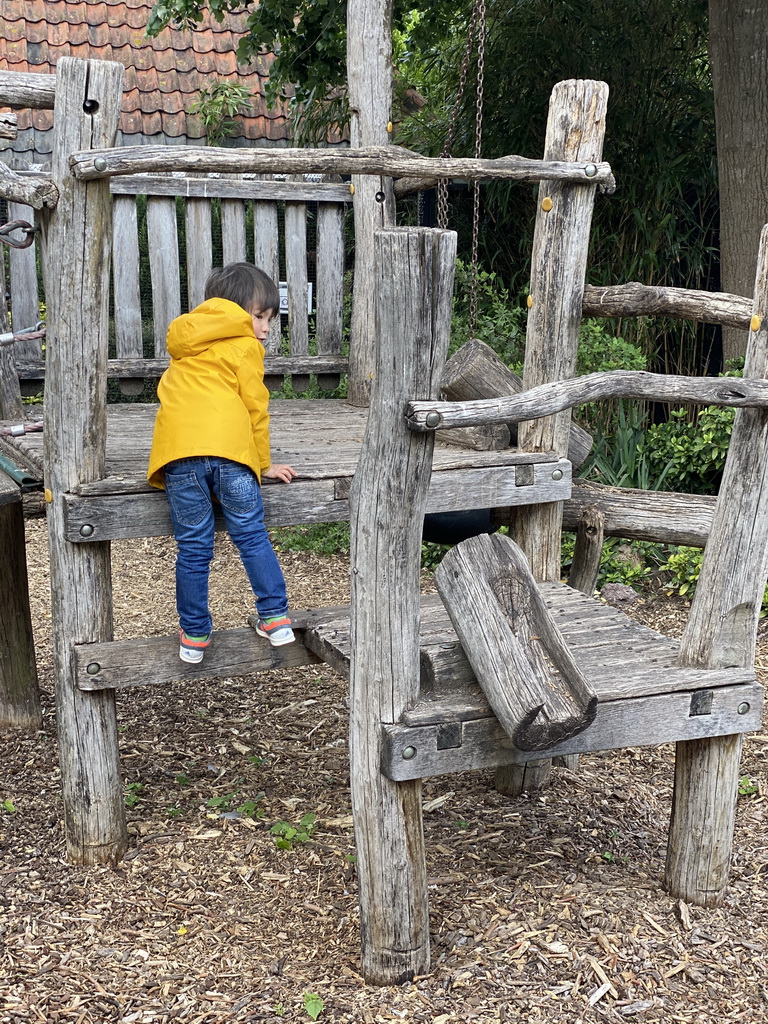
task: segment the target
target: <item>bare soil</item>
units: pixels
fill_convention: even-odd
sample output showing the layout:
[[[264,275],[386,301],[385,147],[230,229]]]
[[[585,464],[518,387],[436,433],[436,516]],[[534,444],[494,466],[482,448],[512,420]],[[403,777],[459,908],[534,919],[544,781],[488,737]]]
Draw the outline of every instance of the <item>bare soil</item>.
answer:
[[[551,1024],[630,1020],[641,1022],[768,1021],[768,806],[767,735],[752,736],[746,743],[731,885],[721,908],[707,911],[672,900],[662,887],[673,751],[666,746],[584,756],[577,771],[556,770],[550,789],[515,801],[494,792],[492,772],[465,773],[424,782],[424,814],[430,882],[432,966],[429,974],[401,987],[368,987],[359,974],[357,897],[348,784],[346,682],[324,666],[121,693],[117,704],[132,847],[118,869],[72,867],[65,863],[52,695],[49,596],[44,520],[26,523],[37,649],[46,725],[38,736],[5,736],[0,743],[0,961],[0,1022],[112,1022],[307,1022],[320,1006],[320,1022],[512,1022]],[[174,628],[172,544],[156,539],[113,544],[116,636],[167,635]],[[281,554],[293,606],[335,605],[346,601],[346,560],[301,554]],[[212,599],[217,627],[242,626],[251,607],[246,580],[230,544],[223,538],[217,546]],[[632,612],[671,634],[679,632],[686,606],[654,598]],[[278,849],[271,828],[281,821],[295,827],[306,813],[315,815],[315,831],[289,849]],[[757,663],[768,665],[768,640],[760,636]]]

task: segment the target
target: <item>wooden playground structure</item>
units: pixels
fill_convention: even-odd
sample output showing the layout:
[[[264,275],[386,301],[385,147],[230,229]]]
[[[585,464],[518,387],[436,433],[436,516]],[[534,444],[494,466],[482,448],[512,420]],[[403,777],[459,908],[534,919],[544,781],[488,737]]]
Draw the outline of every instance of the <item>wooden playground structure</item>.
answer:
[[[607,86],[591,81],[563,81],[553,90],[544,160],[440,161],[387,148],[363,132],[353,140],[364,148],[330,151],[112,148],[121,94],[121,66],[63,57],[54,81],[0,74],[0,103],[54,106],[56,139],[51,175],[0,176],[2,195],[38,211],[47,302],[43,430],[14,431],[16,417],[5,412],[2,452],[45,484],[50,539],[57,715],[68,857],[79,864],[115,864],[128,846],[115,709],[115,691],[325,661],[350,676],[350,766],[359,878],[363,972],[369,981],[392,984],[429,970],[429,928],[420,780],[430,775],[496,765],[499,787],[515,793],[553,757],[668,741],[678,744],[666,879],[671,894],[704,906],[717,904],[727,884],[743,733],[760,728],[763,692],[754,675],[754,645],[768,550],[768,236],[764,230],[753,302],[699,294],[700,316],[733,316],[750,329],[745,380],[670,378],[621,371],[573,380],[592,210],[598,186],[612,180],[602,156]],[[186,198],[189,301],[192,305],[210,260],[210,199],[221,199],[225,260],[244,254],[244,202],[253,203],[258,261],[275,268],[277,203],[285,203],[286,234],[292,241],[292,356],[269,355],[268,376],[350,373],[350,401],[273,402],[273,454],[300,472],[290,487],[264,487],[270,525],[351,519],[351,608],[307,611],[295,646],[273,650],[249,628],[221,632],[202,667],[179,663],[176,635],[114,642],[112,628],[110,540],[171,533],[166,501],[143,482],[155,406],[107,404],[107,378],[131,384],[163,370],[165,323],[180,310],[175,196]],[[739,406],[720,500],[705,512],[706,556],[686,633],[679,645],[560,582],[560,537],[571,489],[570,409],[583,401],[628,395]],[[473,178],[501,176],[539,184],[523,394],[448,402],[440,400],[449,339],[456,238],[449,230],[393,227],[394,182],[457,175]],[[0,474],[4,550],[14,554],[0,569],[3,606],[17,605],[15,653],[0,663],[5,724],[34,726],[39,710],[23,620],[23,541],[17,488]],[[509,537],[476,537],[453,550],[437,574],[441,599],[419,597],[419,555],[424,512],[491,507],[513,509]],[[357,253],[352,344],[348,365],[341,356],[340,224],[346,185],[234,178],[234,174],[353,173]],[[153,354],[143,353],[138,305],[135,195],[146,195],[157,243],[150,267],[156,320]],[[302,226],[308,202],[318,202],[318,265],[323,252],[324,284],[319,277],[316,355],[299,315],[307,291]],[[517,424],[517,446],[482,450],[435,441],[435,431],[486,424]],[[612,495],[600,515],[608,531],[624,530]],[[614,308],[622,289],[590,290],[589,302]],[[117,356],[108,351],[111,264]],[[688,316],[690,292],[668,302]],[[633,296],[635,313],[647,313],[648,295]],[[665,532],[650,514],[643,529]]]

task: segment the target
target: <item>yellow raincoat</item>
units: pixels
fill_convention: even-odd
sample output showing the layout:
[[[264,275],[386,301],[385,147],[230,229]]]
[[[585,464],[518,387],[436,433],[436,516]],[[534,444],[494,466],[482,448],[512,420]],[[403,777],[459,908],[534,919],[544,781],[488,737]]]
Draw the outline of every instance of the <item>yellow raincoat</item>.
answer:
[[[175,319],[168,329],[167,346],[172,359],[158,386],[159,409],[156,417],[147,477],[152,486],[164,488],[163,466],[174,460],[194,456],[220,456],[248,466],[259,476],[270,464],[268,391],[263,381],[265,349],[255,335],[251,316],[236,303],[215,297],[204,302],[191,312]]]

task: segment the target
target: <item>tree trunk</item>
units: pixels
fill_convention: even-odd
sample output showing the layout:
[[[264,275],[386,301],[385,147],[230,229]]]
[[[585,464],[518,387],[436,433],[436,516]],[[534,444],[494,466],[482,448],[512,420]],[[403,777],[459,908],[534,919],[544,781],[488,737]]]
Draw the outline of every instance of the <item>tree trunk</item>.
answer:
[[[764,140],[768,131],[768,6],[751,0],[709,0],[709,49],[714,88],[720,203],[721,278],[723,290],[738,295],[750,295],[755,277],[756,257],[761,228],[768,219],[768,168],[764,153]],[[723,332],[724,358],[729,359],[745,355],[748,335],[745,330],[726,328]]]

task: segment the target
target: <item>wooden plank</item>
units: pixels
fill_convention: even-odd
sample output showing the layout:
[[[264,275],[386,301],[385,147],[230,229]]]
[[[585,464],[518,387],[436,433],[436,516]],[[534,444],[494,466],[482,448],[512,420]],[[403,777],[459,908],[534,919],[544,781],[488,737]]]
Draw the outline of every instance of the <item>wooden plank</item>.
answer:
[[[118,242],[113,251],[113,268],[116,354],[119,359],[143,359],[141,298],[140,293],[140,265],[138,219],[135,199],[119,196],[113,199],[112,206],[113,236]]]
[[[6,729],[17,729],[32,733],[43,727],[28,588],[24,523],[20,489],[13,480],[0,471],[0,606],[2,613],[0,617],[0,725]]]
[[[417,695],[419,666],[418,632],[421,529],[430,475],[432,439],[414,440],[399,413],[407,396],[428,397],[437,393],[449,341],[453,277],[456,249],[456,233],[428,229],[392,230],[375,233],[375,293],[377,297],[378,351],[367,431],[351,495],[351,563],[350,766],[353,815],[357,842],[364,976],[370,981],[395,983],[428,969],[428,898],[419,783],[393,784],[380,775],[381,723],[393,724]],[[383,16],[383,9],[378,9],[365,15]]]
[[[113,690],[142,686],[156,686],[176,682],[241,675],[276,669],[286,669],[318,662],[319,658],[303,646],[300,630],[296,626],[297,642],[284,648],[275,648],[258,636],[252,628],[246,628],[215,631],[211,647],[206,650],[203,662],[196,665],[180,662],[178,633],[159,637],[144,637],[121,641],[75,645],[76,675],[79,688],[84,691]]]
[[[210,202],[195,198],[186,200],[185,209],[187,286],[189,310],[195,309],[204,299],[205,284],[213,266],[212,243],[212,219]]]
[[[714,688],[709,713],[697,715],[690,714],[694,693],[684,692],[627,699],[599,704],[595,720],[587,730],[542,753],[549,757],[674,742],[682,737],[699,742],[710,737],[730,736],[740,730],[747,732],[760,729],[764,692],[758,683]],[[462,722],[446,731],[446,723],[412,727],[395,724],[383,726],[382,770],[388,778],[400,782],[460,771],[523,764],[528,755],[515,749],[504,731],[494,718]],[[446,732],[461,745],[444,747]]]
[[[524,386],[526,390],[548,381],[566,379],[574,374],[595,187],[580,187],[554,182],[540,186],[539,199],[550,198],[551,204],[538,203],[531,266],[531,305],[527,324]],[[588,160],[594,163],[601,159],[608,91],[603,82],[573,80],[557,84],[552,91],[545,147],[545,159]],[[522,509],[517,517],[512,535],[527,554],[536,579],[559,579],[562,509],[559,502]],[[556,416],[521,423],[518,428],[519,447],[525,450],[554,450],[563,455],[568,451],[570,412],[563,412]]]
[[[343,372],[348,365],[348,360],[342,356],[306,356],[297,358],[291,357],[268,356],[265,361],[266,374],[283,374],[295,371],[299,373],[328,373],[336,371]],[[166,357],[158,359],[108,359],[107,370],[109,377],[160,377],[168,365],[170,358]]]
[[[315,337],[318,354],[340,354],[342,345],[343,319],[344,257],[344,206],[340,204],[324,204],[317,207],[316,236],[316,254]],[[317,380],[321,388],[331,389],[338,385],[338,377],[334,375],[324,375]]]
[[[33,242],[32,246],[22,249],[9,249],[9,279],[11,294],[11,313],[14,330],[32,327],[40,320],[40,301],[38,291],[37,266],[37,243]],[[42,338],[37,340],[16,342],[14,346],[14,356],[17,362],[28,359],[42,359]],[[28,207],[13,203],[8,203],[8,221],[17,220],[30,221],[30,211]]]
[[[254,231],[254,263],[262,269],[276,282],[280,280],[278,212],[276,202],[255,201],[253,205]],[[282,342],[281,319],[278,315],[272,323],[265,347],[268,356],[280,355]],[[265,376],[281,372],[271,367],[267,370],[265,366]]]
[[[689,619],[681,643],[681,664],[715,669],[734,665],[754,667],[756,632],[765,585],[768,548],[768,409],[740,409],[735,416],[720,492]],[[741,746],[738,728],[720,740],[678,743],[676,754],[675,780],[665,879],[672,895],[707,907],[719,904],[727,886],[735,820]],[[768,377],[768,224],[762,230],[756,270],[752,317],[745,362],[745,375],[758,378]]]
[[[308,285],[306,204],[291,202],[285,204],[285,251],[288,300],[288,321],[291,355],[305,356],[309,350],[309,333],[307,303]],[[293,378],[293,387],[299,392],[304,391],[310,385],[307,377],[298,376]]]
[[[577,526],[574,553],[568,580],[569,586],[589,596],[594,594],[599,573],[604,540],[604,530],[605,518],[602,512],[593,504],[585,509],[580,518]]]
[[[14,353],[14,345],[0,345],[0,418],[21,423],[24,419],[24,409]],[[10,327],[6,294],[6,274],[4,257],[0,253],[0,333],[4,334],[9,332]]]
[[[112,694],[82,694],[77,686],[71,650],[75,642],[103,642],[112,636],[112,594],[109,544],[73,545],[64,540],[63,496],[83,482],[104,477],[106,437],[106,373],[111,225],[110,195],[106,183],[79,184],[70,177],[69,156],[76,148],[108,146],[114,143],[122,95],[122,65],[60,56],[57,67],[52,174],[60,189],[60,203],[49,215],[44,234],[48,336],[57,342],[48,346],[45,415],[45,478],[53,498],[47,507],[51,569],[53,651],[67,855],[71,862],[82,864],[116,864],[128,846],[114,698]]]
[[[537,588],[522,551],[508,537],[483,535],[471,538],[451,548],[435,571],[435,582],[479,684],[495,714],[518,750],[537,751],[552,747],[560,741],[587,728],[594,719],[598,700],[580,664],[575,660]]]
[[[221,199],[221,225],[222,233],[223,265],[235,262],[243,262],[246,258],[246,240],[245,207],[243,202],[238,199]]]
[[[180,272],[176,207],[174,198],[149,197],[147,201],[147,227],[154,327],[154,354],[157,359],[167,355],[166,338],[168,326],[181,313],[180,294]]]
[[[38,109],[54,109],[56,82],[56,75],[26,72],[8,71],[0,71],[0,105],[5,106]]]
[[[110,190],[113,195],[142,195],[179,196],[209,199],[213,198],[248,199],[266,202],[270,205],[286,201],[311,202],[335,204],[352,202],[352,197],[347,184],[329,182],[279,181],[221,177],[193,177],[175,174],[171,176],[137,174],[125,177],[110,178]]]

